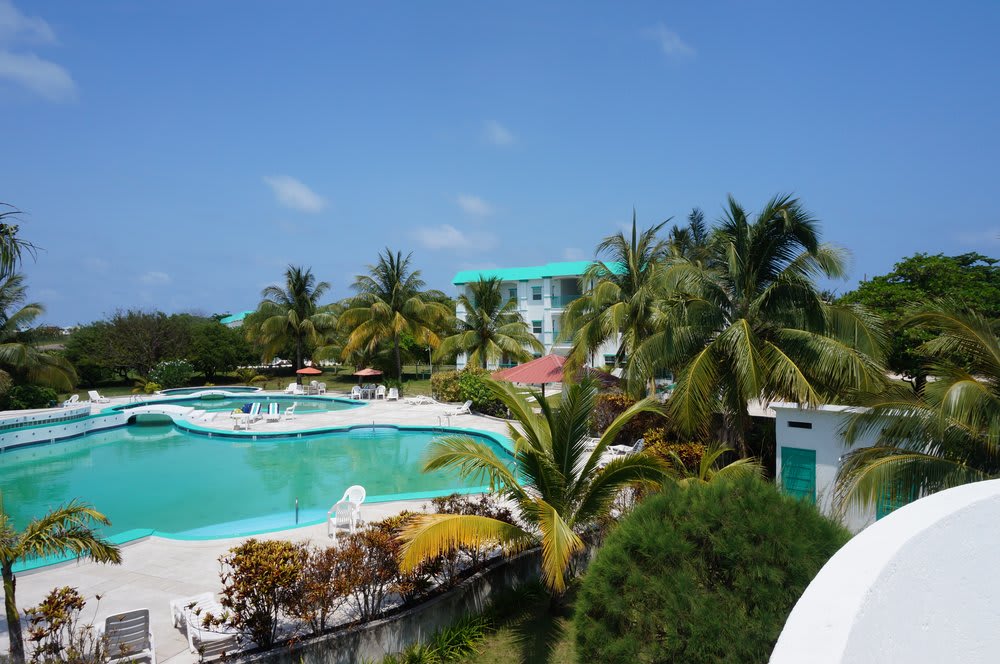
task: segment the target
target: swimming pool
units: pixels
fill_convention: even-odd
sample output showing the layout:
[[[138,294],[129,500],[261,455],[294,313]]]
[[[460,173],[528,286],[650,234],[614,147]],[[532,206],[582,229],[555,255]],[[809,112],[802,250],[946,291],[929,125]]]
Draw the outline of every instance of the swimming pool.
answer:
[[[362,402],[324,397],[298,397],[279,395],[249,394],[245,396],[232,397],[219,395],[210,395],[192,398],[162,399],[131,403],[118,407],[122,410],[157,404],[167,404],[217,412],[230,412],[256,400],[262,403],[262,408],[265,412],[269,403],[277,402],[281,411],[295,403],[297,413],[311,413],[340,411],[365,406]]]
[[[261,391],[261,387],[241,386],[203,386],[199,387],[173,388],[161,390],[160,394],[169,396],[178,395],[187,395],[208,390],[217,391],[222,391],[232,393],[252,393]]]
[[[111,518],[112,524],[101,533],[124,541],[151,534],[182,538],[218,538],[295,527],[295,499],[299,500],[299,524],[323,521],[326,512],[352,483],[365,486],[369,502],[438,496],[454,492],[484,491],[472,481],[464,481],[451,472],[421,472],[426,446],[443,432],[439,430],[371,426],[298,437],[284,437],[261,440],[197,434],[169,425],[129,425],[63,442],[19,448],[0,454],[0,479],[6,509],[19,529],[29,520],[75,497],[90,503]],[[465,433],[486,442],[503,457],[510,458],[499,439],[484,433],[452,430],[443,433]]]

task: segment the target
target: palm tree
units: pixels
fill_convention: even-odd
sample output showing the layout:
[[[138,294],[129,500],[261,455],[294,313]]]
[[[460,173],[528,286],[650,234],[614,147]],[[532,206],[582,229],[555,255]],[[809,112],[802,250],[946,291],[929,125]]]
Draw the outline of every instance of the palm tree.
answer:
[[[16,578],[12,567],[21,560],[64,554],[70,552],[78,556],[89,556],[98,562],[120,564],[121,556],[118,547],[97,536],[92,524],[111,525],[105,516],[88,505],[73,501],[29,522],[23,530],[18,533],[4,507],[0,493],[0,572],[3,582],[7,625],[10,643],[10,657],[13,664],[25,664],[24,646],[19,613],[15,600]]]
[[[462,545],[476,546],[498,541],[507,551],[517,551],[541,543],[543,580],[555,598],[565,590],[567,572],[572,556],[584,548],[583,533],[606,514],[620,489],[635,483],[654,485],[662,482],[667,467],[659,460],[642,453],[617,458],[601,468],[599,461],[622,427],[641,412],[656,412],[660,408],[652,399],[638,402],[613,421],[592,451],[586,445],[589,422],[597,394],[596,384],[588,380],[570,387],[558,408],[552,408],[540,394],[534,395],[542,413],[534,413],[533,406],[510,385],[489,381],[489,389],[510,410],[516,423],[509,426],[508,432],[514,443],[513,467],[485,444],[464,436],[449,436],[430,443],[425,470],[453,469],[466,478],[488,479],[495,492],[517,506],[520,526],[480,516],[431,514],[418,517],[403,532],[402,566],[411,570],[423,561]]]
[[[683,461],[675,451],[668,451],[668,460],[671,467],[670,475],[672,480],[682,487],[705,484],[721,481],[736,480],[749,476],[762,478],[764,474],[763,466],[754,458],[741,458],[720,466],[720,460],[727,454],[734,452],[733,448],[722,444],[715,444],[707,447],[702,455],[697,468],[692,470]]]
[[[668,245],[656,235],[670,219],[638,233],[634,209],[630,238],[621,232],[604,238],[596,249],[596,256],[605,255],[605,260],[596,260],[581,277],[581,285],[593,283],[593,287],[567,307],[562,320],[567,333],[574,343],[570,356],[570,367],[583,367],[588,356],[608,340],[620,338],[619,346],[616,354],[616,365],[621,364],[653,330],[650,316],[655,295],[654,276],[666,255]]]
[[[875,445],[856,449],[846,454],[837,475],[835,500],[842,514],[851,506],[866,508],[883,500],[895,505],[965,483],[1000,477],[1000,340],[992,323],[976,313],[966,311],[952,303],[940,302],[904,321],[904,329],[924,330],[940,333],[920,348],[928,358],[927,373],[937,379],[925,382],[920,392],[901,384],[859,400],[867,409],[851,417],[843,433],[849,445],[875,436]]]
[[[486,369],[489,362],[497,362],[505,355],[519,361],[531,360],[532,352],[544,353],[544,345],[535,337],[517,309],[517,303],[503,294],[500,279],[496,277],[486,278],[480,277],[478,281],[470,284],[471,298],[464,293],[458,297],[458,302],[466,311],[465,318],[457,321],[458,332],[442,341],[438,354],[439,358],[463,352],[468,353],[468,363]]]
[[[306,344],[320,343],[322,332],[336,325],[335,317],[319,304],[319,299],[331,288],[327,282],[317,282],[310,269],[289,265],[285,272],[285,287],[271,285],[262,290],[262,300],[258,306],[259,321],[248,326],[248,336],[257,340],[263,347],[265,361],[271,361],[277,353],[289,343],[295,344],[296,369],[302,369]]]
[[[67,391],[72,389],[77,377],[74,368],[64,357],[37,349],[32,343],[28,331],[36,319],[44,313],[44,306],[38,303],[21,304],[26,300],[26,288],[23,275],[14,274],[0,281],[0,370],[9,373],[18,381],[44,385]]]
[[[660,368],[680,367],[678,383],[668,404],[672,420],[684,435],[708,435],[713,413],[723,413],[728,435],[745,457],[745,438],[751,422],[748,407],[749,401],[785,399],[812,406],[849,390],[874,388],[885,380],[880,363],[886,339],[876,320],[859,308],[824,303],[814,277],[843,277],[845,261],[842,251],[820,243],[816,220],[793,197],[779,196],[771,199],[753,221],[732,197],[714,234],[707,260],[700,264],[675,255],[658,277],[660,297],[652,318],[659,330],[644,340],[629,363],[627,378],[631,390],[635,391]]]
[[[441,343],[436,328],[451,315],[446,306],[425,296],[422,290],[425,285],[418,271],[410,268],[412,253],[402,256],[401,252],[394,253],[386,247],[384,253],[380,252],[377,264],[368,266],[369,274],[356,276],[353,288],[357,293],[349,309],[340,316],[341,329],[349,331],[349,336],[342,353],[345,359],[355,352],[363,349],[374,353],[380,343],[391,342],[395,361],[397,378],[402,378],[402,363],[400,353],[400,338],[405,333],[410,333],[417,345],[437,348]]]
[[[667,241],[668,253],[668,259],[677,258],[694,263],[702,263],[709,258],[712,236],[704,218],[704,212],[699,208],[693,208],[688,217],[687,227],[674,225],[669,232]]]
[[[14,275],[20,265],[23,251],[27,251],[34,258],[38,248],[28,241],[18,238],[19,226],[15,223],[22,212],[16,208],[6,203],[0,203],[0,278],[4,279]]]

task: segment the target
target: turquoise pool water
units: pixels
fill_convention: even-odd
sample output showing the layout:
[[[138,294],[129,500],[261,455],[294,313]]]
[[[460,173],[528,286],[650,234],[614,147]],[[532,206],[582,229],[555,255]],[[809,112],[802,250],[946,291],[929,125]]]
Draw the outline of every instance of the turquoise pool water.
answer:
[[[207,387],[203,386],[201,387],[177,388],[173,388],[162,390],[160,394],[169,395],[183,395],[192,394],[207,390],[220,390],[232,393],[253,393],[261,391],[259,387],[241,386],[227,386]]]
[[[246,396],[232,397],[213,397],[161,400],[151,400],[146,402],[129,404],[122,408],[126,410],[140,406],[154,404],[168,404],[195,408],[208,411],[229,412],[241,407],[245,404],[257,401],[262,403],[262,410],[266,412],[269,403],[277,402],[281,411],[295,403],[297,413],[322,412],[328,412],[351,409],[364,406],[362,402],[319,397],[306,398],[302,397],[251,394]]]
[[[387,427],[371,427],[310,436],[252,441],[190,433],[169,425],[131,425],[63,442],[15,449],[0,454],[0,479],[5,507],[17,527],[74,497],[90,503],[109,517],[113,524],[102,531],[107,536],[126,534],[136,529],[154,530],[159,534],[183,537],[225,537],[295,526],[294,504],[299,498],[299,523],[319,522],[350,484],[365,485],[369,501],[433,496],[477,488],[449,472],[422,473],[421,467],[427,443],[442,434],[423,429],[403,430]],[[505,455],[501,445],[488,436],[469,433]]]

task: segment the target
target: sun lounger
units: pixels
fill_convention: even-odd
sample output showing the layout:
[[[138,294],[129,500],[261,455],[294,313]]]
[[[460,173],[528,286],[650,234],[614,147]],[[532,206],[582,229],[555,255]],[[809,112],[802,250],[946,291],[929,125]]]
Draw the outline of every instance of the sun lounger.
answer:
[[[268,410],[265,416],[265,421],[270,422],[278,422],[281,418],[281,414],[279,408],[279,404],[274,401],[268,403]]]
[[[213,594],[208,592],[190,597],[171,601],[170,606],[174,628],[184,628],[188,640],[190,652],[201,655],[202,659],[212,656],[232,653],[239,650],[239,633],[230,628],[222,626],[205,627],[203,621],[206,614],[211,613],[215,618],[223,615],[228,611],[215,598]]]
[[[88,395],[91,402],[98,403],[107,403],[111,400],[102,396],[95,390],[89,390]]]
[[[293,382],[289,384],[284,392],[286,394],[291,394],[296,395],[302,393],[301,386],[297,382]]]
[[[154,640],[150,627],[149,609],[139,609],[110,616],[105,620],[103,635],[106,640],[106,644],[109,662],[132,662],[138,660],[147,660],[152,664],[156,664],[156,658]]]
[[[644,448],[644,439],[640,438],[632,445],[612,445],[605,448],[615,455],[626,455],[641,452]]]
[[[471,400],[467,400],[464,404],[453,411],[446,413],[447,415],[452,416],[460,415],[465,414],[471,414],[471,407],[473,402]]]
[[[417,395],[419,396],[410,397],[404,400],[404,403],[411,405],[427,405],[439,403],[437,401],[430,397],[423,395]]]

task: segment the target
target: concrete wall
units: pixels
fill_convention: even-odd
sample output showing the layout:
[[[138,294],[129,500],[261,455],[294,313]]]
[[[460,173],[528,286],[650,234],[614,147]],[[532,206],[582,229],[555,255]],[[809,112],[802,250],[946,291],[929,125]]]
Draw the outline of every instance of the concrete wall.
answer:
[[[7,428],[0,431],[0,451],[28,445],[35,445],[83,435],[90,432],[119,426],[126,423],[127,417],[123,412],[94,417],[90,416],[91,406],[87,404],[82,406],[33,412],[29,414],[3,419],[2,424]]]
[[[825,514],[832,516],[835,478],[840,465],[840,457],[851,449],[846,445],[840,432],[843,425],[854,411],[845,406],[824,406],[817,408],[801,408],[795,404],[774,403],[771,407],[775,413],[776,459],[776,478],[780,485],[782,474],[782,447],[788,447],[814,450],[816,454],[816,505]],[[855,533],[874,521],[875,515],[873,510],[864,512],[854,510],[847,515],[843,524]],[[859,441],[855,447],[870,446],[875,439]],[[802,428],[803,424],[812,428]]]
[[[996,572],[996,555],[1000,547],[1000,479],[966,485],[925,497],[895,511],[857,535],[829,560],[803,594],[790,615],[770,659],[772,664],[828,663],[997,662],[1000,658],[1000,576]]]
[[[385,655],[401,651],[411,644],[427,640],[436,631],[451,624],[464,617],[481,613],[496,595],[538,579],[539,575],[540,552],[536,549],[521,554],[507,561],[501,561],[465,581],[455,589],[396,615],[355,627],[300,642],[293,646],[240,657],[238,661],[257,664],[352,664],[363,661],[380,662]]]

